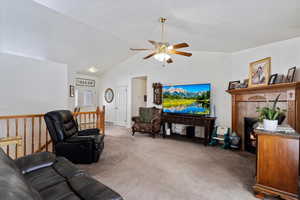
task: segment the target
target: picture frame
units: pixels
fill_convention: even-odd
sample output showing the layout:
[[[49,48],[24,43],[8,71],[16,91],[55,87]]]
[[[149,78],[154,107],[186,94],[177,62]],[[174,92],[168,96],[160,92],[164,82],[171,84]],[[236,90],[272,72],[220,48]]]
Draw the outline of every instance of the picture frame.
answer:
[[[70,97],[74,97],[75,95],[75,86],[71,85],[70,84],[69,91],[69,95]]]
[[[269,77],[270,79],[271,61],[271,57],[268,57],[254,62],[251,62],[249,65],[249,87],[257,87],[264,86],[268,85]]]
[[[238,81],[230,81],[228,86],[228,90],[238,89],[237,88],[239,87],[240,83],[239,79]]]
[[[272,74],[269,79],[268,84],[269,85],[277,84],[276,83],[276,79],[277,81],[278,74]]]
[[[244,79],[242,85],[241,83],[242,87],[240,88],[248,88],[249,79]]]
[[[293,67],[289,69],[286,77],[286,82],[289,83],[296,81],[295,80],[296,67]]]
[[[276,82],[276,84],[284,83],[285,81],[285,76],[283,74],[279,74],[277,77]]]
[[[95,80],[89,79],[80,78],[76,78],[76,86],[91,87],[95,87]]]

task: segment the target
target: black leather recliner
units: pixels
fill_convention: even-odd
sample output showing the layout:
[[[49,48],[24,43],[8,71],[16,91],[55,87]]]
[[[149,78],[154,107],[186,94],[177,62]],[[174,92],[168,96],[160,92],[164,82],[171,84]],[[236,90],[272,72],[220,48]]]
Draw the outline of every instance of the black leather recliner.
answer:
[[[74,163],[88,163],[97,162],[102,151],[104,147],[104,136],[99,134],[99,129],[87,129],[79,132],[78,126],[76,122],[73,117],[72,113],[68,110],[59,110],[57,111],[52,111],[47,113],[44,117],[46,124],[53,142],[53,149],[56,155],[65,157]]]

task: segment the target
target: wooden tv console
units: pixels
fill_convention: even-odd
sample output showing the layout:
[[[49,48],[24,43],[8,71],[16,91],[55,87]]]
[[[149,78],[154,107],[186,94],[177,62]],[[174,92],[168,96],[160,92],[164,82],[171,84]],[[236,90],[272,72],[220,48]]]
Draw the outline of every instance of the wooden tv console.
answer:
[[[170,128],[172,135],[172,123],[179,124],[189,125],[194,126],[203,126],[205,129],[205,134],[204,143],[206,146],[209,142],[211,138],[211,134],[213,130],[215,123],[215,117],[208,117],[196,115],[187,115],[177,114],[163,113],[162,117],[163,131],[163,137],[166,137],[165,124],[167,123],[169,128]]]

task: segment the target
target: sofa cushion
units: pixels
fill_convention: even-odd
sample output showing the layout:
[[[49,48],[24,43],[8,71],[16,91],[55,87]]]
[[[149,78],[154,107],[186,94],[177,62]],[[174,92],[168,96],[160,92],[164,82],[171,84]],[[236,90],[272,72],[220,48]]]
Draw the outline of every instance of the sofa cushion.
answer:
[[[24,175],[26,180],[39,192],[45,189],[65,181],[65,178],[60,175],[51,167],[46,167],[48,168],[44,168],[33,171]]]
[[[151,133],[152,131],[152,124],[148,123],[136,123],[133,125],[133,129],[136,130],[143,132],[147,132]]]
[[[56,184],[41,191],[40,194],[44,200],[82,200],[70,187],[67,182],[63,182]]]
[[[119,194],[115,192],[111,189],[94,179],[88,176],[84,175],[79,175],[81,176],[76,176],[69,180],[69,183],[72,188],[79,194],[82,199],[89,200],[121,200],[123,199]]]
[[[68,179],[74,176],[75,176],[86,173],[84,171],[78,168],[72,163],[65,158],[63,157],[57,157],[56,161],[52,167],[53,167],[55,171],[63,177],[67,179]]]
[[[0,191],[1,199],[10,200],[40,200],[41,198],[38,192],[31,187],[24,178],[22,174],[15,164],[13,160],[5,154],[1,147],[0,150],[0,175],[1,173],[0,180]]]

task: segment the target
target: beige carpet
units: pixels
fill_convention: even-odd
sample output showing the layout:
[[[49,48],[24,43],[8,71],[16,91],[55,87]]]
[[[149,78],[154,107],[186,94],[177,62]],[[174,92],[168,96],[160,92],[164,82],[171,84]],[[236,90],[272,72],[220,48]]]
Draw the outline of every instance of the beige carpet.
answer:
[[[128,130],[124,128],[111,126],[107,128],[107,135],[105,139],[105,148],[100,160],[98,163],[89,165],[81,165],[80,167],[86,170],[97,179],[119,193],[127,200],[255,200],[251,188],[254,182],[255,168],[255,158],[252,154],[236,152],[221,149],[218,147],[206,147],[201,144],[193,142],[175,139],[165,139],[158,137],[154,139],[148,136],[137,133],[133,138]]]

